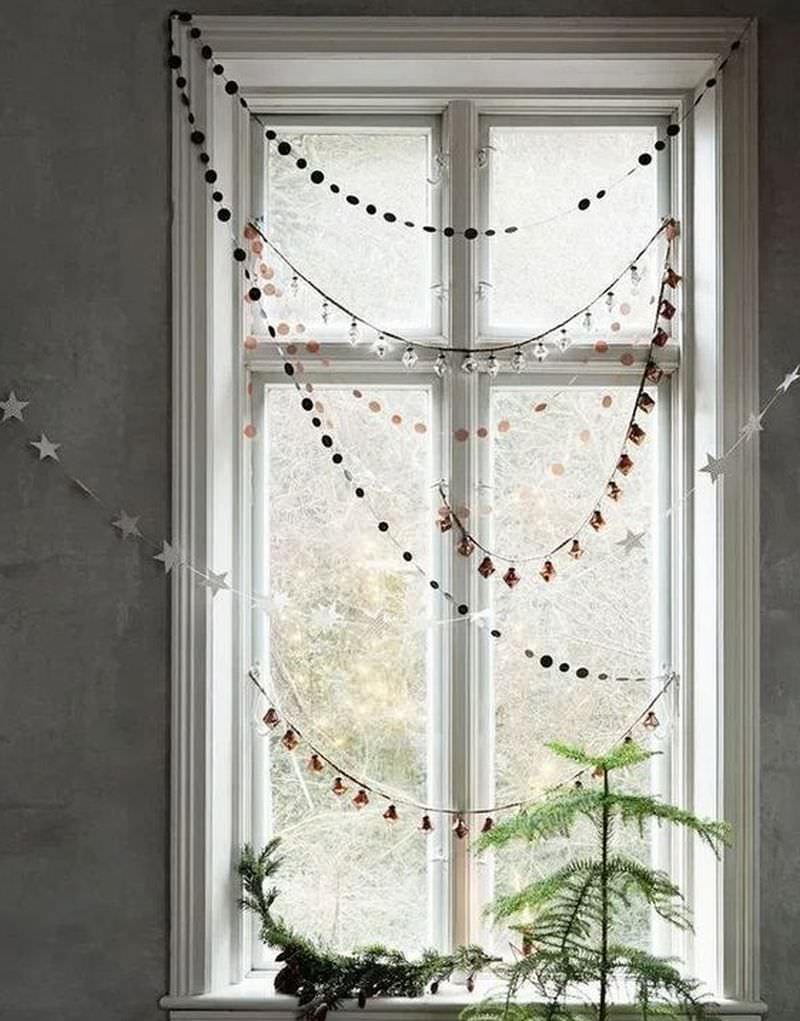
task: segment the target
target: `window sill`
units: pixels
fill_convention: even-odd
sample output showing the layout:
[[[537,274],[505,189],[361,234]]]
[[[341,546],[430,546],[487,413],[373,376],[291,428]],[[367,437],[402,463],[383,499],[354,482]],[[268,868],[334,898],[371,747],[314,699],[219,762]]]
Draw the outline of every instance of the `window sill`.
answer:
[[[298,1014],[296,1000],[292,997],[273,993],[270,973],[249,976],[242,982],[219,991],[187,996],[164,996],[159,1003],[169,1013],[170,1021],[287,1021],[296,1021]],[[478,986],[473,994],[467,993],[462,985],[444,984],[437,994],[414,998],[378,998],[369,1002],[363,1010],[353,1004],[336,1011],[336,1021],[373,1021],[391,1016],[399,1016],[405,1021],[426,1021],[432,1017],[455,1021],[466,1006],[477,1003],[492,990],[495,984],[487,982]],[[709,1012],[721,1019],[731,1018],[737,1021],[757,1021],[767,1012],[766,1004],[759,1001],[719,1000]],[[635,1009],[620,1005],[612,1011],[621,1020],[639,1016]]]

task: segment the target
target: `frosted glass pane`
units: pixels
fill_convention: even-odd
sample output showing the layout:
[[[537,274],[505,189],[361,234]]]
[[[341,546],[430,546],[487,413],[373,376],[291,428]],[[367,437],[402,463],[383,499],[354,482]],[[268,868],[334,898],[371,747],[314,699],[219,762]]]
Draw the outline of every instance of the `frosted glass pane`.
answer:
[[[634,472],[620,482],[624,492],[620,502],[603,511],[608,523],[604,530],[581,535],[585,556],[577,562],[562,554],[555,558],[558,576],[548,585],[537,575],[542,561],[517,566],[524,579],[511,591],[501,582],[494,585],[495,614],[505,636],[495,649],[494,680],[496,700],[496,796],[500,802],[526,797],[568,777],[575,769],[541,747],[553,739],[587,745],[598,753],[608,747],[642,709],[659,682],[613,678],[651,676],[654,574],[651,536],[644,536],[641,548],[626,554],[617,544],[630,530],[640,532],[650,528],[656,481],[656,422],[652,416],[642,424],[649,434],[642,448],[633,448]],[[586,387],[556,394],[553,390],[497,389],[493,392],[493,452],[495,467],[493,503],[494,544],[501,552],[535,552],[552,547],[579,523],[603,489],[627,425],[634,389]],[[510,892],[584,847],[590,852],[593,835],[589,830],[531,851],[517,847],[496,856],[497,891]],[[618,838],[639,857],[648,855],[649,839],[619,829]],[[644,940],[648,921],[644,913],[630,917],[639,939]],[[649,785],[645,767],[628,779]],[[544,654],[555,661],[549,668],[539,663]],[[575,675],[581,666],[590,672],[584,680]]]
[[[273,684],[304,730],[346,771],[419,800],[427,796],[427,682],[431,603],[425,583],[379,530],[365,503],[355,497],[314,431],[294,389],[275,388],[267,393],[268,493],[270,540],[271,646],[279,662],[271,664]],[[427,900],[427,842],[418,832],[419,814],[398,806],[400,821],[392,824],[381,817],[388,803],[377,799],[360,811],[353,806],[354,786],[339,798],[330,791],[335,772],[312,773],[307,770],[308,751],[302,747],[289,754],[280,746],[280,732],[273,739],[270,769],[273,831],[282,836],[286,863],[279,874],[280,912],[307,935],[317,935],[340,949],[381,941],[413,951],[429,943],[429,912]],[[429,391],[419,388],[370,390],[369,399],[357,400],[346,386],[316,389],[319,416],[331,423],[351,470],[392,524],[392,535],[425,563],[430,554],[430,446],[427,434],[401,427],[369,406],[372,401],[408,422],[428,420]]]
[[[493,226],[520,225],[519,233],[484,242],[491,261],[486,275],[492,286],[487,297],[485,330],[515,330],[526,336],[554,325],[596,296],[625,266],[659,226],[655,164],[639,170],[599,201],[594,199],[595,192],[636,164],[638,154],[652,147],[656,135],[653,127],[495,127],[490,128],[491,151],[487,222]],[[630,333],[650,329],[652,314],[649,302],[658,268],[651,258],[642,268],[647,274],[635,294],[627,277],[615,290],[616,308],[608,315],[603,305],[590,339],[630,340]],[[593,200],[589,210],[558,218],[551,223],[525,228],[562,210],[573,208],[584,194]],[[618,315],[621,302],[631,306],[626,315]],[[622,329],[611,330],[612,322],[620,322]]]
[[[431,136],[429,129],[408,127],[394,131],[342,129],[327,131],[280,129],[280,136],[291,142],[294,155],[282,158],[270,145],[267,158],[267,216],[269,236],[306,276],[336,299],[379,326],[397,331],[428,331],[432,330],[434,270],[435,237],[399,224],[387,224],[380,215],[369,216],[364,209],[368,203],[421,225],[431,223],[433,188],[429,185]],[[284,316],[319,332],[324,328],[319,297],[301,285],[291,309],[284,309]],[[321,168],[327,177],[319,186],[294,167],[293,160],[302,153],[310,169]],[[350,321],[333,311],[326,328],[345,334]],[[285,298],[289,298],[289,274],[271,259],[281,277]],[[345,201],[345,191],[362,199],[356,208]],[[329,183],[338,183],[343,191],[336,196],[329,191]]]

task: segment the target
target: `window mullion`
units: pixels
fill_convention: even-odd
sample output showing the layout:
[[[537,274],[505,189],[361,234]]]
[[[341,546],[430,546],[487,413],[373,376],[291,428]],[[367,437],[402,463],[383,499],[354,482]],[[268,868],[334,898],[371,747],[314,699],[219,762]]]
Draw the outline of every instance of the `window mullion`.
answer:
[[[466,622],[451,624],[451,763],[453,804],[460,808],[474,805],[476,764],[474,760],[475,734],[475,694],[477,674],[475,627]],[[447,113],[450,160],[449,220],[455,227],[477,223],[477,189],[475,158],[478,142],[478,118],[475,103],[459,100],[451,103]],[[478,380],[460,372],[460,356],[454,356],[451,377],[450,437],[451,443],[449,494],[454,506],[472,508],[476,477],[474,444],[455,441],[455,430],[473,427]],[[470,346],[476,336],[475,293],[476,283],[476,246],[456,236],[450,243],[450,343],[457,347]],[[454,838],[451,834],[453,936],[456,942],[469,942],[475,929],[475,871],[468,840]],[[475,591],[474,559],[457,555],[453,558],[452,589],[457,601],[473,606]]]

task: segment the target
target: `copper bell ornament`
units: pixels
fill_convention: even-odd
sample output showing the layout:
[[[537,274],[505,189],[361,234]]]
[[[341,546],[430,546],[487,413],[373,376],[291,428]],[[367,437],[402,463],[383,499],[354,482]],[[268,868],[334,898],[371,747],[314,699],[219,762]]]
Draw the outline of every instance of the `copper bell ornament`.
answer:
[[[650,395],[645,392],[642,392],[637,401],[637,407],[645,413],[649,414],[655,405],[655,401]]]
[[[557,572],[551,560],[545,560],[544,564],[539,573],[543,580],[548,583],[554,579]]]
[[[452,529],[453,525],[452,517],[449,510],[445,512],[441,511],[440,512],[437,522],[438,527],[441,533],[444,533]]]
[[[457,549],[460,554],[465,557],[469,557],[474,552],[475,544],[469,536],[465,534],[458,544]]]
[[[434,828],[433,824],[429,815],[425,814],[422,818],[421,823],[419,828],[423,832],[427,834],[433,832]]]
[[[336,777],[333,782],[331,790],[336,796],[342,796],[348,789],[347,785],[343,781],[342,777]]]
[[[274,728],[280,721],[280,717],[277,711],[273,707],[269,707],[262,719],[262,721],[267,727]]]
[[[619,459],[615,469],[625,476],[629,474],[633,467],[634,463],[627,453],[623,453]]]
[[[281,739],[284,748],[289,751],[293,751],[299,744],[299,739],[294,731],[289,727]]]
[[[399,817],[396,808],[394,804],[390,804],[386,810],[383,814],[383,818],[388,821],[393,822],[398,821]]]
[[[462,817],[459,816],[454,824],[452,828],[454,833],[459,839],[463,839],[469,831],[469,827],[465,822]]]
[[[651,343],[656,346],[663,348],[668,342],[670,338],[668,333],[661,328],[658,328],[652,339]]]
[[[360,788],[352,800],[354,805],[357,809],[361,809],[365,807],[369,804],[369,799],[366,790]]]
[[[495,571],[496,569],[490,557],[487,555],[482,560],[478,568],[478,572],[482,577],[487,578],[491,576]]]
[[[610,480],[607,486],[607,495],[612,501],[617,502],[622,498],[623,491],[615,481]]]
[[[589,522],[590,526],[596,531],[598,531],[604,527],[606,523],[604,518],[599,509],[595,509],[592,513]]]
[[[319,755],[320,754],[314,753],[310,756],[308,763],[308,769],[310,772],[319,773],[325,770],[324,762]]]
[[[513,566],[508,568],[508,569],[503,576],[503,580],[509,588],[513,588],[518,584],[521,579],[520,575],[516,571],[516,570]]]
[[[667,285],[674,289],[676,288],[682,279],[682,276],[676,273],[672,268],[668,268],[665,277],[665,281]]]
[[[494,827],[494,821],[492,817],[488,816],[485,820],[481,829],[481,833],[485,834],[491,831]]]
[[[583,784],[581,780],[577,778],[574,782],[574,789],[579,790],[583,789]]]
[[[579,559],[584,555],[584,551],[580,544],[579,540],[576,537],[572,542],[569,552],[569,556],[575,560]]]
[[[676,312],[676,307],[666,299],[663,299],[659,308],[659,315],[666,320],[671,320],[674,316]]]
[[[628,734],[626,734],[623,740],[623,744],[628,745],[634,744],[633,743],[633,739],[632,735]]]
[[[628,433],[628,439],[637,446],[640,446],[644,441],[646,437],[646,432],[635,422],[631,424]]]
[[[656,385],[663,379],[664,373],[663,369],[654,362],[650,361],[647,366],[645,372],[645,376],[650,383]]]
[[[596,779],[602,779],[605,775],[605,768],[601,765],[596,765],[592,772],[592,776]]]
[[[642,725],[649,730],[654,730],[659,727],[660,723],[654,711],[650,710],[645,717]]]

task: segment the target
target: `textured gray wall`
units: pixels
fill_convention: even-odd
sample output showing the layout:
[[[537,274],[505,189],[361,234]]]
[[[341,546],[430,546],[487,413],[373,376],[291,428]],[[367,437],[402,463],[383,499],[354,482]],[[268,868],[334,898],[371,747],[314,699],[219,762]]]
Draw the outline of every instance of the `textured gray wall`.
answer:
[[[124,547],[87,502],[66,487],[51,465],[38,466],[22,444],[23,432],[12,423],[0,431],[0,1019],[154,1019],[167,982],[168,614],[166,588],[132,543]],[[0,392],[11,386],[32,399],[27,418],[63,444],[63,464],[134,514],[158,537],[167,531],[169,516],[169,176],[168,83],[163,64],[167,0],[3,0],[0,52]],[[194,0],[190,8],[213,13],[498,15],[757,15],[761,23],[761,370],[765,393],[798,353],[800,136],[796,98],[800,91],[798,0],[702,3],[689,0],[381,0],[291,0],[272,6],[248,0]],[[779,405],[763,438],[762,881],[763,990],[775,1020],[788,1021],[795,1011],[797,949],[800,945],[800,775],[795,664],[800,660],[800,475],[797,444],[800,404],[796,397]]]

